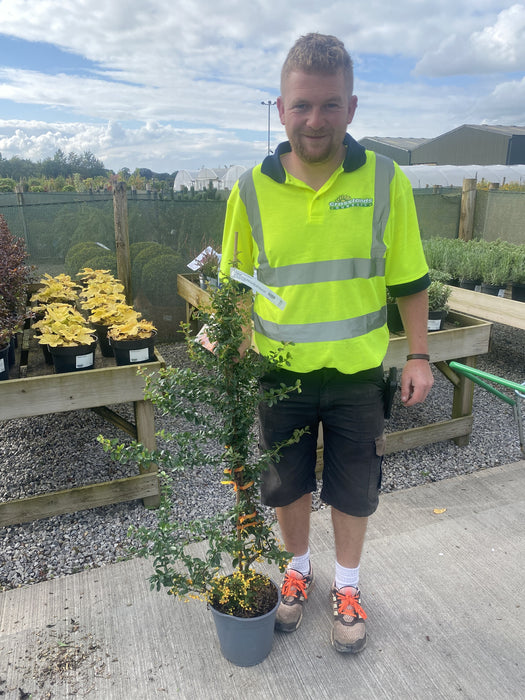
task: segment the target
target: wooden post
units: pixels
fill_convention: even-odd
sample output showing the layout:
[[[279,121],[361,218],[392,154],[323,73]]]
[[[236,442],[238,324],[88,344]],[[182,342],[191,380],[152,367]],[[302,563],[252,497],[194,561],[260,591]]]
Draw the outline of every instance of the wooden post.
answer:
[[[459,227],[458,238],[467,241],[472,240],[473,236],[476,195],[476,188],[477,182],[476,178],[470,179],[466,177],[463,181],[460,218]]]
[[[142,401],[134,401],[134,407],[138,441],[151,451],[156,450],[156,440],[154,424],[154,408],[152,402],[148,400]],[[160,506],[160,489],[153,495],[147,496],[143,498],[143,503],[145,507],[156,508]],[[141,474],[157,474],[158,468],[156,464],[150,463],[147,468],[140,467]]]
[[[454,386],[453,396],[452,419],[472,415],[473,405],[474,383],[461,374],[458,384]],[[470,438],[470,430],[469,434],[456,437],[454,440],[457,445],[461,447],[468,445]],[[471,367],[476,367],[476,356],[471,356],[459,360],[458,361]]]
[[[117,182],[115,186],[113,195],[115,235],[117,264],[117,270],[118,276],[123,285],[127,303],[132,306],[133,300],[131,285],[131,268],[129,244],[129,236],[128,219],[126,185],[125,182]]]
[[[23,185],[17,184],[15,188],[16,195],[22,222],[23,234],[27,249],[29,254],[31,254],[30,246],[29,244],[27,228],[24,211]]]

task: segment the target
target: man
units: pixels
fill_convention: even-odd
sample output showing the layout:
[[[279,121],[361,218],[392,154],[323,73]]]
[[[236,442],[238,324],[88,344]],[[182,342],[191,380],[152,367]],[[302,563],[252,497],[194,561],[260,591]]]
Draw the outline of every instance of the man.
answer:
[[[255,342],[264,355],[284,341],[292,342],[290,365],[263,378],[265,387],[294,384],[299,376],[303,391],[272,407],[260,406],[261,444],[266,448],[289,437],[293,430],[308,425],[311,433],[283,452],[281,459],[268,470],[262,485],[263,502],[275,508],[285,547],[294,555],[285,574],[276,628],[289,633],[298,628],[314,577],[309,552],[309,526],[312,492],[316,490],[315,469],[318,425],[322,421],[324,437],[324,466],[321,498],[331,507],[336,557],[334,582],[331,593],[334,616],[331,639],[336,651],[356,653],[366,646],[365,614],[358,589],[360,560],[369,516],[377,509],[384,441],[383,372],[382,363],[388,344],[385,303],[387,285],[397,298],[409,343],[409,352],[401,381],[401,401],[409,407],[425,399],[433,383],[427,347],[428,270],[422,249],[410,183],[393,162],[365,150],[345,132],[357,108],[357,97],[353,95],[353,64],[342,42],[331,36],[310,34],[297,40],[284,63],[277,107],[289,141],[279,145],[276,153],[242,176],[230,195],[225,223],[222,273],[228,275],[235,256],[241,271],[258,274],[253,313]]]

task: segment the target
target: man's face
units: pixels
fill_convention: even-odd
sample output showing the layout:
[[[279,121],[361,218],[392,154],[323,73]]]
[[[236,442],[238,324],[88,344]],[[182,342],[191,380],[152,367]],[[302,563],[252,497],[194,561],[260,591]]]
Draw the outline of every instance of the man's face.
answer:
[[[283,93],[277,102],[281,122],[285,127],[293,152],[304,162],[310,164],[324,163],[341,158],[343,151],[342,143],[348,125],[352,121],[357,105],[357,97],[349,95],[342,70],[333,75],[298,72],[293,71],[286,77],[282,87]]]

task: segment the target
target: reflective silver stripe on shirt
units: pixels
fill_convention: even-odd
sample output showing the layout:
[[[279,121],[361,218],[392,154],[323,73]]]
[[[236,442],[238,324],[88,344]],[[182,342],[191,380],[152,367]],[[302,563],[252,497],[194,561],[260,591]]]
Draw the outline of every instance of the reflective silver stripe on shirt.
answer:
[[[361,258],[319,261],[310,263],[301,263],[275,267],[270,266],[265,249],[260,210],[251,169],[242,175],[239,181],[240,196],[245,206],[252,231],[252,235],[259,249],[258,264],[258,280],[271,287],[282,287],[303,284],[337,281],[360,278],[368,279],[377,276],[384,276],[385,270],[384,256],[386,248],[384,244],[384,233],[390,211],[390,198],[389,193],[390,183],[394,175],[394,165],[391,160],[376,153],[374,208],[370,258]]]
[[[254,325],[255,331],[272,340],[280,342],[306,343],[319,342],[331,342],[353,338],[368,334],[372,331],[383,327],[386,322],[386,306],[376,311],[359,317],[335,321],[304,324],[279,324],[262,319],[258,314],[254,314]]]

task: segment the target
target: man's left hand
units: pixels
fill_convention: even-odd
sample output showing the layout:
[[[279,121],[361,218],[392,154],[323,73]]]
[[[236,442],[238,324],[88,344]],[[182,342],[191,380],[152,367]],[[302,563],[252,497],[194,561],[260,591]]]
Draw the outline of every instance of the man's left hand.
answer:
[[[423,402],[428,395],[433,385],[434,381],[433,375],[428,360],[408,360],[402,372],[401,383],[401,400],[404,405],[408,407]]]

